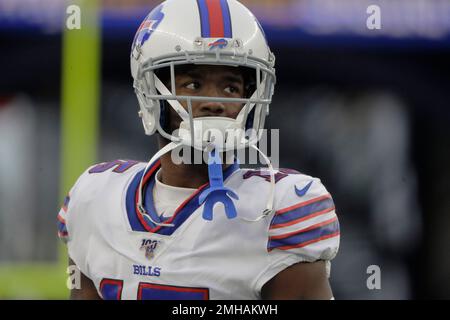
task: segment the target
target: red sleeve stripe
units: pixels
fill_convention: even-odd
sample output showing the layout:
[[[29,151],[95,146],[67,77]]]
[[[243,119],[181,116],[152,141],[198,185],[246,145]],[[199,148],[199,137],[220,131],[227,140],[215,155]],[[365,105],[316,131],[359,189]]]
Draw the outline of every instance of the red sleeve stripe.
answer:
[[[66,222],[64,218],[59,214],[58,213],[57,218],[61,223],[66,224]]]

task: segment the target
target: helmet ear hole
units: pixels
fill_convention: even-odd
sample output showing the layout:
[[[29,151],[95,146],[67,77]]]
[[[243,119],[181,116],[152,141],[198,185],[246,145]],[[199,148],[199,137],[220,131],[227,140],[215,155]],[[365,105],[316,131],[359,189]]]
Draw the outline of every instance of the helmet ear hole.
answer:
[[[245,126],[245,129],[246,131],[253,128],[254,126],[254,119],[256,107],[251,110],[251,111],[248,115]]]
[[[250,98],[256,89],[256,80],[255,69],[250,68],[246,67],[239,67],[244,79],[244,97],[246,98]]]
[[[157,68],[154,72],[155,74],[168,89],[172,91],[171,84],[170,68],[166,67],[158,69]]]
[[[170,123],[170,115],[168,103],[166,100],[161,100],[159,101],[160,105],[160,125],[163,130],[167,132],[170,132],[170,127],[169,129]]]

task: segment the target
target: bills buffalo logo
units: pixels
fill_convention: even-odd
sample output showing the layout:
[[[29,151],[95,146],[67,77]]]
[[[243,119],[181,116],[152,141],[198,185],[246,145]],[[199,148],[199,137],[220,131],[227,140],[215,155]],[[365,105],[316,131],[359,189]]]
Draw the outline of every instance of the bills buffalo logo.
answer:
[[[157,28],[163,19],[165,14],[162,11],[163,5],[161,4],[152,11],[150,13],[141,24],[139,28],[136,33],[132,46],[133,50],[136,46],[141,47],[148,40],[152,34]]]
[[[219,39],[209,44],[210,50],[212,50],[216,48],[222,49],[228,46],[228,41],[224,39]]]

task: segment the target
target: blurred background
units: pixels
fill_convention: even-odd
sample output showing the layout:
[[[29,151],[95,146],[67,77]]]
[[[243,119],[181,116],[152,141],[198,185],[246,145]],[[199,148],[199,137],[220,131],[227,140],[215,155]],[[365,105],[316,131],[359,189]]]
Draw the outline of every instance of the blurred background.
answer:
[[[332,263],[331,281],[336,299],[450,299],[450,197],[444,194],[450,189],[450,0],[243,0],[261,21],[277,60],[278,81],[267,127],[280,129],[280,166],[292,168],[320,178],[334,198],[342,230],[340,253]],[[100,0],[78,1],[48,0],[0,0],[0,299],[64,299],[68,296],[65,268],[67,256],[56,235],[56,216],[65,194],[81,172],[93,163],[117,159],[148,160],[156,149],[154,137],[146,137],[137,114],[138,108],[129,69],[129,52],[134,34],[143,18],[160,0]],[[375,3],[381,10],[381,29],[369,30],[366,24],[368,17],[367,8]],[[369,290],[366,285],[369,265],[378,265],[381,271],[381,289]],[[81,9],[81,29],[68,30],[74,11],[67,7],[76,3]]]

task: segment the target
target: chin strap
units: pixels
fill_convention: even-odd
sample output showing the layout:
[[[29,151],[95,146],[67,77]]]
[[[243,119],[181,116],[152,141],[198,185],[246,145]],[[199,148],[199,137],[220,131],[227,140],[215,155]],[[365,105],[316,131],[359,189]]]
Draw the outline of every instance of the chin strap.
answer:
[[[211,221],[213,218],[213,211],[215,204],[219,202],[224,205],[226,216],[227,214],[228,219],[234,219],[237,215],[236,208],[231,198],[238,200],[239,198],[235,192],[224,186],[223,181],[222,163],[218,152],[217,152],[215,148],[209,152],[208,165],[209,183],[210,183],[209,187],[200,194],[199,199],[199,204],[205,203],[203,211],[203,219]]]
[[[265,161],[268,166],[270,174],[270,192],[269,197],[267,201],[266,208],[262,213],[262,215],[261,215],[255,219],[251,219],[241,218],[241,220],[249,222],[256,222],[266,217],[274,212],[273,206],[274,202],[275,194],[275,175],[273,167],[270,160],[269,159],[256,145],[250,145],[252,148],[259,152],[262,157],[263,157]]]
[[[137,206],[140,214],[148,219],[153,223],[158,226],[167,227],[173,227],[175,224],[160,223],[153,220],[151,216],[147,212],[143,204],[143,197],[144,199],[143,190],[143,181],[146,174],[150,166],[163,155],[181,145],[181,143],[171,142],[165,146],[158,151],[151,159],[147,164],[142,175],[139,185],[138,196],[138,201]]]

